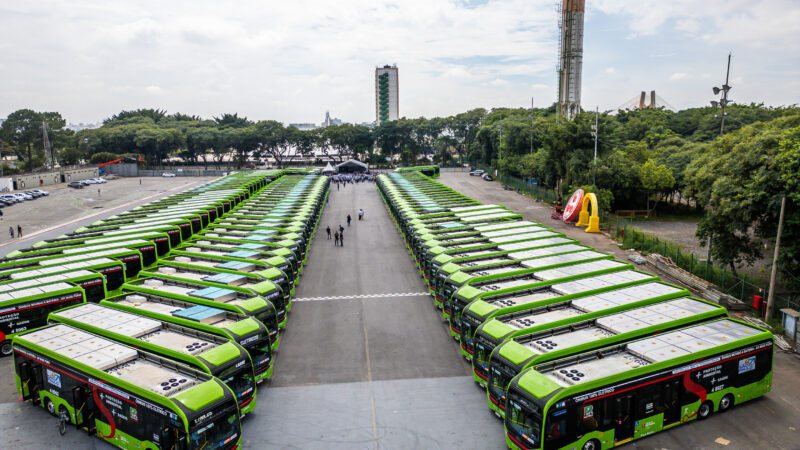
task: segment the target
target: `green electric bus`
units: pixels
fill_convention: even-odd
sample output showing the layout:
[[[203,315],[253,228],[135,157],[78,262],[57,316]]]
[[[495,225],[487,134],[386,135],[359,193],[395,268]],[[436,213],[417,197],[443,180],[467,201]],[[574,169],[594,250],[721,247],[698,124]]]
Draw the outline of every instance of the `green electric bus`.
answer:
[[[501,308],[533,303],[553,298],[555,296],[551,289],[552,285],[592,276],[624,271],[632,268],[632,264],[610,259],[603,259],[586,263],[581,263],[543,270],[535,269],[504,277],[478,277],[454,293],[450,300],[452,311],[449,321],[455,338],[462,336],[462,312],[466,311],[471,303],[480,300],[482,304],[476,304],[476,311],[486,309],[483,304],[489,306],[496,305],[493,310]],[[597,288],[606,288],[609,283],[600,283]],[[475,327],[469,329],[473,334],[478,325],[471,324]],[[471,339],[471,334],[467,333],[467,338]],[[632,281],[639,277],[632,276]],[[537,295],[542,291],[542,295]]]
[[[291,311],[291,297],[294,293],[295,283],[290,263],[285,258],[278,256],[269,256],[264,259],[258,259],[251,258],[228,256],[231,252],[218,252],[204,248],[199,248],[200,251],[174,250],[169,257],[159,260],[165,263],[178,263],[204,267],[250,272],[255,271],[280,287],[284,295],[288,295],[289,301],[286,306]],[[257,252],[255,256],[266,256]]]
[[[292,278],[296,280],[300,273],[301,263],[296,254],[287,248],[271,248],[257,244],[238,244],[230,242],[220,241],[213,238],[205,238],[207,239],[195,240],[182,244],[177,250],[192,252],[206,252],[223,256],[228,256],[242,258],[265,260],[277,256],[284,258],[290,265]]]
[[[54,310],[86,302],[82,287],[67,283],[56,283],[46,285],[32,287],[13,292],[0,293],[0,355],[7,356],[12,354],[12,339],[19,333],[46,325],[48,313]]]
[[[36,255],[23,254],[11,255],[15,252],[10,253],[0,260],[0,269],[5,269],[27,267],[34,265],[46,260],[69,256],[93,253],[103,251],[122,248],[138,250],[141,255],[141,261],[142,267],[147,267],[155,263],[158,258],[158,254],[156,249],[156,245],[151,241],[140,239],[131,239],[122,241],[92,245],[80,245],[72,247],[66,247],[37,252]],[[164,243],[168,239],[164,237]]]
[[[24,291],[29,288],[58,283],[67,283],[79,286],[84,290],[86,301],[93,302],[98,302],[104,299],[108,293],[105,283],[105,278],[103,274],[94,271],[83,269],[45,276],[35,279],[8,282],[0,284],[0,293],[16,294]]]
[[[17,389],[23,399],[42,406],[58,418],[65,432],[67,422],[122,449],[202,449],[213,443],[214,448],[233,449],[241,445],[241,425],[234,394],[221,381],[205,373],[156,355],[132,348],[63,324],[54,324],[16,337],[14,345],[14,364]]]
[[[11,258],[44,256],[55,254],[60,251],[65,253],[80,252],[84,248],[105,248],[101,246],[113,246],[121,242],[128,242],[132,240],[142,240],[152,242],[156,248],[156,253],[158,257],[166,255],[170,251],[169,236],[165,233],[157,233],[143,232],[130,235],[85,239],[75,241],[67,242],[62,245],[45,246],[36,248],[32,247],[13,251],[8,254],[6,258]]]
[[[668,332],[624,344],[615,345],[553,361],[527,369],[510,382],[506,406],[505,424],[507,445],[513,449],[534,449],[579,448],[588,449],[611,448],[696,419],[707,419],[714,411],[723,412],[736,405],[761,396],[770,391],[772,382],[773,352],[773,337],[770,332],[732,319],[721,319]]]
[[[619,311],[648,305],[690,295],[686,289],[659,281],[648,281],[639,283],[610,286],[609,290],[594,294],[570,294],[559,297],[557,302],[541,306],[523,306],[509,313],[495,314],[478,326],[473,339],[473,365],[475,381],[484,386],[489,375],[488,366],[493,350],[511,339],[526,339],[526,336],[557,327],[568,323],[577,322],[596,316],[609,314]]]
[[[63,235],[58,237],[37,242],[32,247],[36,249],[68,246],[78,244],[85,243],[88,245],[98,242],[110,242],[117,240],[128,238],[147,239],[144,234],[166,233],[169,238],[169,243],[170,247],[174,247],[180,244],[183,239],[181,228],[176,224],[168,224],[161,223],[157,224],[149,224],[134,228],[82,233],[77,234]]]
[[[94,304],[85,304],[56,311],[50,314],[49,323],[61,323],[182,363],[186,364],[216,377],[224,382],[234,393],[240,413],[244,415],[253,411],[256,405],[256,385],[252,362],[246,350],[231,340],[211,334],[111,308]]]
[[[100,305],[106,306],[201,331],[230,339],[246,349],[250,355],[253,365],[257,382],[259,383],[270,378],[273,371],[272,360],[272,350],[269,337],[269,332],[265,325],[252,317],[225,310],[174,299],[159,295],[140,292],[131,292],[101,301]]]
[[[449,318],[449,312],[452,305],[451,299],[454,293],[464,286],[469,285],[478,286],[488,281],[497,282],[509,280],[525,280],[527,275],[535,272],[567,265],[573,265],[612,258],[612,256],[604,253],[594,251],[584,247],[584,250],[562,253],[557,253],[562,246],[551,246],[544,249],[539,249],[507,253],[503,256],[515,255],[503,261],[484,264],[462,271],[455,272],[445,280],[442,290],[442,297],[447,300],[442,303],[448,306],[443,308],[445,320]],[[493,282],[492,286],[509,286],[506,284],[498,285]]]
[[[180,233],[181,240],[188,239],[194,233],[200,230],[199,226],[195,232],[191,219],[183,218],[173,218],[171,219],[155,219],[149,222],[124,224],[116,226],[111,226],[91,229],[82,227],[72,232],[67,233],[59,237],[65,237],[91,235],[99,235],[104,233],[128,230],[134,230],[149,229],[149,227],[177,227]],[[197,221],[199,225],[200,221],[198,217]],[[173,247],[178,244],[172,244]]]
[[[280,341],[279,336],[276,310],[273,304],[260,296],[247,289],[211,282],[190,280],[175,278],[162,274],[143,272],[138,279],[122,285],[122,293],[141,292],[148,293],[230,311],[251,316],[263,323],[268,328],[273,349],[277,349]],[[266,281],[262,283],[272,284]]]
[[[177,262],[166,262],[162,260],[159,264],[144,274],[154,273],[173,279],[213,283],[244,288],[265,299],[275,306],[279,328],[285,328],[287,320],[287,305],[289,300],[280,287],[257,272],[244,272],[236,270],[198,266]],[[272,273],[281,271],[272,268]]]
[[[126,264],[120,260],[105,257],[101,257],[64,264],[49,266],[34,267],[11,272],[0,273],[0,287],[4,284],[29,280],[39,280],[45,277],[78,270],[89,270],[102,274],[105,278],[106,290],[113,291],[119,288],[126,280],[125,272]]]
[[[435,271],[435,275],[432,280],[437,303],[441,307],[442,302],[447,299],[463,284],[459,279],[465,276],[480,276],[485,275],[484,270],[498,267],[508,264],[512,264],[520,260],[551,256],[591,250],[589,247],[572,243],[554,242],[545,240],[544,246],[526,250],[503,252],[494,254],[460,258],[454,260],[441,266]],[[454,277],[455,274],[464,274]],[[446,315],[449,316],[449,310]]]
[[[433,178],[439,177],[440,173],[440,169],[438,165],[430,165],[426,166],[419,166],[405,167],[397,168],[394,172],[418,172],[426,176]]]
[[[142,255],[140,251],[135,249],[121,247],[85,253],[79,253],[67,256],[57,255],[27,260],[17,260],[17,264],[9,265],[0,271],[0,279],[14,279],[15,274],[19,273],[24,277],[27,270],[41,270],[45,273],[64,271],[65,266],[69,271],[73,264],[88,262],[110,258],[122,262],[125,270],[124,279],[134,279],[142,267]]]
[[[687,297],[683,297],[611,313],[607,310],[598,311],[603,314],[599,318],[597,313],[580,315],[568,320],[562,320],[526,330],[526,334],[508,340],[499,345],[487,362],[487,395],[489,406],[501,419],[504,415],[506,388],[513,377],[529,367],[571,355],[578,351],[583,352],[652,335],[680,327],[727,316],[726,309],[718,305]]]

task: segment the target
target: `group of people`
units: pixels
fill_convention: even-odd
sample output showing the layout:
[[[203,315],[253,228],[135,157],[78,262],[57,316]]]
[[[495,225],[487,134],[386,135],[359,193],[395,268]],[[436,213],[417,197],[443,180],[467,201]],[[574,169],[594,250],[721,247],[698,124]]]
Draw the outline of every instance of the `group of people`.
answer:
[[[335,240],[335,246],[343,246],[344,236],[344,228],[340,223],[338,230],[334,232],[333,236]],[[327,238],[329,241],[332,237],[331,232],[331,227],[327,226],[326,230],[327,234]],[[348,227],[349,225],[349,214],[348,216]]]
[[[15,233],[14,228],[10,226],[9,228],[9,232],[10,236],[12,239],[15,238]],[[17,237],[22,237],[22,229],[20,225],[17,225]]]
[[[369,173],[356,173],[352,174],[338,174],[330,176],[331,181],[336,184],[338,191],[340,186],[345,187],[349,183],[374,182],[376,181],[376,175]]]
[[[340,224],[337,230],[332,235],[332,231],[330,226],[326,226],[327,239],[329,240],[333,238],[335,242],[335,246],[343,246],[344,236],[344,227]],[[358,210],[358,221],[364,221],[365,212],[363,208]],[[347,213],[346,220],[348,227],[351,226],[351,221],[352,219],[350,214]]]

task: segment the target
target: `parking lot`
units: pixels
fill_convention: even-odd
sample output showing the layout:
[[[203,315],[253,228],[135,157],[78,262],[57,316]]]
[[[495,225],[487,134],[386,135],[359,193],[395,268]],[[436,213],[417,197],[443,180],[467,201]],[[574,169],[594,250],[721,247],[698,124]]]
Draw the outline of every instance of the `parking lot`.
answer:
[[[470,367],[459,355],[459,350],[440,318],[390,216],[383,205],[374,184],[364,183],[338,190],[334,187],[324,212],[295,296],[293,310],[276,359],[274,379],[260,389],[257,410],[243,421],[244,448],[370,449],[496,449],[505,448],[502,423],[489,413],[485,394],[472,380]],[[707,449],[800,448],[797,428],[800,421],[800,388],[795,381],[800,367],[797,355],[776,354],[773,390],[764,397],[703,422],[693,423],[627,445],[632,448]],[[107,444],[70,428],[64,437],[57,436],[56,421],[44,411],[20,402],[14,389],[11,359],[0,359],[0,440],[5,448],[111,448]],[[544,208],[529,199],[467,174],[443,174],[441,181],[481,201],[508,205],[535,221]],[[117,204],[161,192],[190,179],[144,179],[153,182],[146,191],[118,200]],[[337,247],[325,237],[325,226],[337,227],[345,226],[345,247]],[[85,191],[64,192],[62,199],[86,205]],[[602,236],[581,234],[584,242],[599,249]],[[139,179],[121,180],[128,189],[136,189]],[[74,208],[71,221],[92,209]],[[366,221],[355,220],[359,208],[365,209]],[[346,226],[346,214],[354,216],[352,226]]]
[[[2,208],[3,215],[0,221],[0,254],[4,255],[14,249],[27,246],[43,238],[37,235],[37,239],[27,242],[29,237],[33,234],[60,224],[68,223],[94,214],[98,214],[92,221],[101,219],[103,214],[122,205],[134,206],[131,202],[150,201],[160,195],[187,187],[192,184],[213,179],[212,177],[177,177],[173,178],[146,177],[142,178],[122,178],[112,179],[104,184],[93,184],[81,189],[70,188],[64,183],[52,186],[46,186],[41,189],[48,191],[49,195]],[[8,227],[13,227],[16,235],[17,225],[22,226],[24,242],[17,238],[12,239],[8,231]]]

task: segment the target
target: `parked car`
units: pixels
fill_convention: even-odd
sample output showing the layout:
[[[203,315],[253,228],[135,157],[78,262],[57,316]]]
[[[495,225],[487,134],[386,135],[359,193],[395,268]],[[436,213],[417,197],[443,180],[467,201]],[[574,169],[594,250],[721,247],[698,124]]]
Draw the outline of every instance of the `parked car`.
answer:
[[[14,195],[20,199],[22,201],[28,200],[32,200],[33,198],[33,197],[27,194],[23,193],[16,193],[12,194]]]
[[[11,194],[5,194],[1,196],[0,195],[0,199],[8,203],[13,204],[20,202],[21,200],[19,199],[15,196]]]
[[[28,191],[24,191],[24,194],[29,195],[33,198],[35,199],[40,197],[42,195],[37,192],[30,190]]]
[[[95,177],[97,178],[93,178],[96,182],[98,184],[102,184],[107,183],[107,180],[101,177]]]
[[[171,172],[164,172],[163,174],[162,172],[162,177],[176,177],[176,174]]]
[[[1,204],[4,208],[6,206],[10,206],[17,202],[14,201],[9,199],[0,198],[0,206]]]
[[[68,183],[68,185],[66,186],[73,188],[80,189],[84,188],[85,184],[80,181],[75,181]]]
[[[44,190],[37,189],[33,189],[32,192],[36,192],[37,193],[41,196],[48,196],[49,194],[49,192]]]
[[[482,178],[486,181],[493,181],[493,177],[489,174],[488,173],[484,173],[482,176]]]
[[[486,172],[483,170],[476,170],[469,172],[470,176],[481,176]]]

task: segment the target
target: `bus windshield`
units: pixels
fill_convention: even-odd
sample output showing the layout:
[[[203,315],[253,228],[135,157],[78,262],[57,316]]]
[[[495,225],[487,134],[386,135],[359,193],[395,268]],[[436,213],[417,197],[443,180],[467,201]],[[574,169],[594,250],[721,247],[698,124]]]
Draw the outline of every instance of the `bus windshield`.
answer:
[[[487,384],[487,389],[491,398],[499,402],[498,405],[501,409],[505,409],[505,392],[508,385],[513,377],[502,373],[494,364],[489,367],[488,381]]]
[[[191,430],[189,437],[189,449],[228,448],[232,448],[240,434],[240,424],[238,415],[236,410],[229,404],[225,411],[217,416],[215,420],[201,425]]]
[[[255,340],[243,345],[250,355],[255,372],[257,375],[262,373],[269,369],[271,358],[271,348],[269,338],[265,335],[264,335]]]
[[[233,390],[236,397],[239,401],[251,395],[255,388],[255,383],[253,375],[249,365],[245,365],[237,367],[235,363],[232,366],[220,372],[217,376],[219,379]]]
[[[542,416],[539,408],[520,395],[512,392],[509,397],[506,415],[506,424],[510,437],[515,440],[522,439],[526,445],[520,445],[524,447],[538,447],[541,440],[541,434]]]

